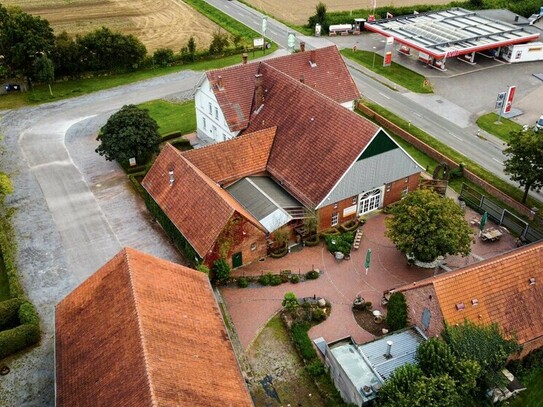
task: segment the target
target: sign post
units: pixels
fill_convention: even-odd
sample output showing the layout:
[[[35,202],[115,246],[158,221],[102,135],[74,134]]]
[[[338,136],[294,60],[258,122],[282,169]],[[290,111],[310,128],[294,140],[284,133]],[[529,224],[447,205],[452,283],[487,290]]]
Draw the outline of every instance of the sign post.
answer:
[[[499,92],[497,98],[495,106],[496,109],[499,109],[499,112],[498,123],[501,123],[501,118],[503,110],[504,100],[505,100],[506,92]]]

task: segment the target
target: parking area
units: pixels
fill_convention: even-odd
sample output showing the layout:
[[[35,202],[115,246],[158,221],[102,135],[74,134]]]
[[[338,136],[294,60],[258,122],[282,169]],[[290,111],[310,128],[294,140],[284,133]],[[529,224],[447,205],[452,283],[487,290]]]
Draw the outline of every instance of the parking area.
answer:
[[[247,349],[270,318],[281,309],[281,303],[285,293],[291,291],[299,297],[323,297],[332,304],[332,313],[326,321],[312,328],[309,333],[311,338],[324,337],[328,342],[351,335],[359,344],[373,339],[373,335],[360,328],[354,319],[351,309],[353,300],[360,294],[366,301],[371,301],[374,309],[385,311],[381,306],[381,297],[386,290],[433,276],[436,270],[420,268],[408,265],[405,256],[384,236],[385,228],[385,214],[377,213],[370,218],[362,228],[364,233],[359,250],[353,250],[350,260],[338,260],[328,251],[323,243],[315,247],[306,247],[295,253],[291,253],[280,259],[267,258],[261,262],[257,262],[234,271],[234,276],[259,276],[266,272],[278,273],[282,270],[289,270],[293,273],[304,273],[312,269],[319,269],[321,273],[320,278],[296,284],[287,283],[273,287],[264,287],[255,283],[244,289],[228,287],[221,290],[243,348]],[[445,266],[453,270],[490,258],[514,248],[516,239],[502,228],[503,235],[500,240],[493,242],[485,242],[478,238],[478,225],[473,221],[474,241],[471,254],[466,257],[450,256],[445,259]],[[365,272],[365,257],[368,249],[372,250],[371,263],[368,273]],[[468,208],[466,212],[466,219],[470,221],[481,216]],[[443,269],[438,269],[437,273],[444,273]]]

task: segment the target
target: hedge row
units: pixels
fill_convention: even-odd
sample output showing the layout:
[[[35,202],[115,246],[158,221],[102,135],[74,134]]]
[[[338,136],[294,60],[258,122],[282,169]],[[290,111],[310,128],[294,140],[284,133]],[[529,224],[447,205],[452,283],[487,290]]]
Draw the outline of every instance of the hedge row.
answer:
[[[0,360],[39,342],[41,333],[38,325],[32,324],[23,324],[14,328],[6,330],[0,332]]]
[[[18,298],[13,298],[0,302],[0,330],[13,327],[18,324],[18,313],[20,308],[23,301]]]

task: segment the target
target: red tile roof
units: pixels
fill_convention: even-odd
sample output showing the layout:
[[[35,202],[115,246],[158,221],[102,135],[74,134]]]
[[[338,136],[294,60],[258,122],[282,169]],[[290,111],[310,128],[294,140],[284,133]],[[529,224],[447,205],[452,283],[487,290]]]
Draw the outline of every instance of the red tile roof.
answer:
[[[321,203],[379,130],[378,126],[338,104],[327,97],[267,65],[262,65],[261,70],[266,97],[263,106],[257,114],[253,114],[247,132],[257,131],[273,125],[278,127],[268,163],[267,170],[283,187],[304,204],[313,207]]]
[[[215,182],[221,185],[255,174],[265,172],[268,159],[276,131],[276,126],[232,139],[228,142],[209,145],[201,148],[187,151],[183,153],[183,156]]]
[[[461,323],[465,318],[477,323],[488,324],[493,322],[497,323],[508,333],[515,334],[520,344],[543,336],[543,320],[541,310],[543,302],[543,242],[514,250],[505,254],[462,269],[419,282],[414,286],[404,286],[396,291],[405,291],[432,284],[436,293],[444,319],[448,324]],[[463,310],[457,310],[457,304],[463,304]],[[535,278],[535,284],[530,285],[530,278]]]
[[[174,147],[168,143],[163,149],[141,184],[197,252],[202,259],[215,243],[219,235],[229,220],[236,212],[265,232],[262,226],[239,203],[201,171],[197,168]],[[169,171],[173,171],[174,183],[170,183]]]
[[[220,406],[253,406],[230,343],[207,277],[200,272],[127,248],[118,254],[58,304],[56,308],[56,394],[58,407],[97,406],[193,406],[197,407]]]
[[[361,96],[336,46],[327,47],[307,52],[301,52],[260,62],[246,64],[206,72],[207,77],[231,131],[239,131],[245,129],[249,122],[253,102],[255,86],[255,75],[260,72],[262,66],[271,66],[283,72],[298,82],[303,75],[305,84],[339,103],[357,99]],[[310,64],[311,55],[315,56],[316,63],[315,67]],[[219,87],[219,75],[223,85]]]

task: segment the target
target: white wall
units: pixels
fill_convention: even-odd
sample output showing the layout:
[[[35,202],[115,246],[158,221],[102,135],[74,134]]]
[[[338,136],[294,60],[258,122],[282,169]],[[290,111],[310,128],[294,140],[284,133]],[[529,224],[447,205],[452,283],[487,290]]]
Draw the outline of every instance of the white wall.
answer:
[[[354,111],[354,100],[352,100],[347,102],[341,103],[342,106],[347,108],[352,111]]]
[[[240,132],[232,132],[230,131],[213,91],[210,86],[207,76],[195,93],[195,104],[197,124],[197,131],[198,137],[204,140],[210,139],[216,142],[224,141],[235,137]]]

